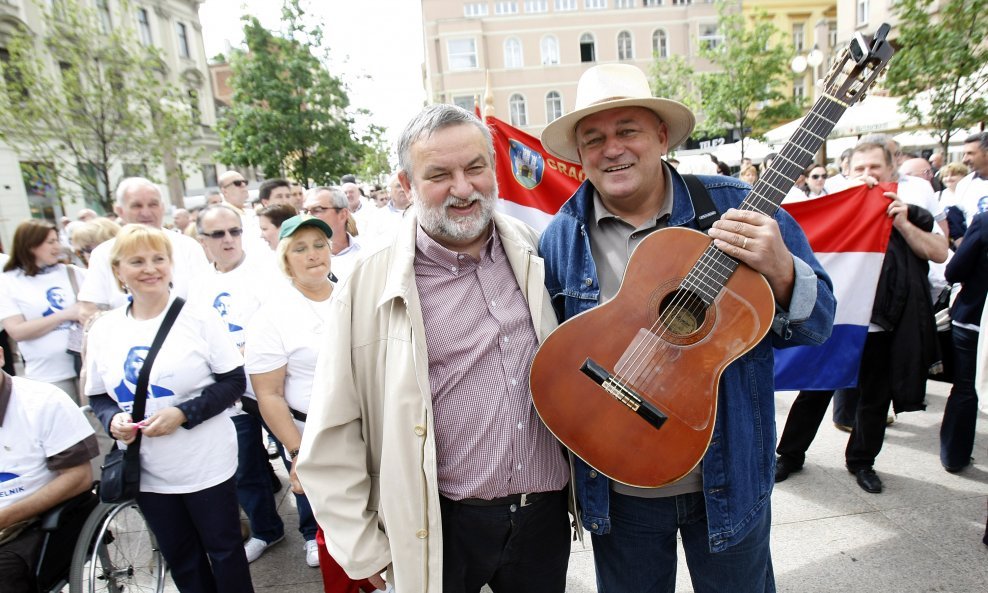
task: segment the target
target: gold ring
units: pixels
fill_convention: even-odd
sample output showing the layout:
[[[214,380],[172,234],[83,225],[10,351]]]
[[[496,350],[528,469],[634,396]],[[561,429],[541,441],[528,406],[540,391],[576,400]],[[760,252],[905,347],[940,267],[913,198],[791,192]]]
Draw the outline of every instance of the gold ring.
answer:
[[[741,247],[742,250],[746,250],[747,240],[748,242],[748,237],[744,237]]]

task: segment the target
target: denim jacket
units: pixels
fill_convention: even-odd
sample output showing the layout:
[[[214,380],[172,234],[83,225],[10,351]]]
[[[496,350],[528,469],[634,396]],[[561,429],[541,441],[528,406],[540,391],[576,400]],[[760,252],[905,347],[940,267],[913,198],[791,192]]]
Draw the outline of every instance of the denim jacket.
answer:
[[[706,504],[710,550],[720,552],[741,541],[768,506],[774,482],[774,449],[776,444],[773,347],[820,344],[830,336],[836,303],[830,279],[814,256],[802,230],[789,214],[780,209],[775,216],[787,247],[793,255],[796,279],[788,312],[777,305],[772,330],[759,344],[724,370],[719,383],[717,417],[709,447],[702,460],[704,497]],[[587,180],[561,208],[541,237],[540,251],[546,265],[546,283],[556,314],[561,322],[598,305],[599,287],[588,234],[593,214],[593,186]],[[595,534],[607,534],[610,529],[609,508],[610,480],[576,458],[575,485],[583,526]],[[750,186],[730,177],[699,176],[720,213],[739,205],[747,194]],[[673,190],[674,199],[669,225],[696,228],[693,205],[682,177],[666,168]]]

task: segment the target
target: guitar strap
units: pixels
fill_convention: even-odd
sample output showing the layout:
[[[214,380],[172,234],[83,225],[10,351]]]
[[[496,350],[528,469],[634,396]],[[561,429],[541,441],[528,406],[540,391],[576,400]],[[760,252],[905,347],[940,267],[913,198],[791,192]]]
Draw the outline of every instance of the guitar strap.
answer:
[[[710,228],[715,221],[719,219],[720,214],[717,210],[708,191],[696,175],[684,174],[682,177],[687,186],[695,214],[695,221],[700,230],[704,232]]]

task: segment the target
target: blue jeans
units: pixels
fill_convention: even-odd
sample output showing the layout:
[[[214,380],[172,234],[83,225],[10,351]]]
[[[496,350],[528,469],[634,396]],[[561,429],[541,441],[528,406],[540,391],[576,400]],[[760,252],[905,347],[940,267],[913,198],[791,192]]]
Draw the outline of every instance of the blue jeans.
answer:
[[[833,412],[832,414],[834,423],[853,427],[860,396],[858,388],[845,388],[834,392],[833,403]]]
[[[977,362],[976,356],[979,333],[974,330],[952,326],[952,332],[954,351],[954,380],[952,389],[946,403],[940,431],[940,459],[943,466],[952,469],[961,469],[969,464],[974,445],[978,412],[978,395],[974,386]]]
[[[269,462],[261,434],[261,421],[249,414],[240,414],[231,417],[237,431],[238,449],[238,465],[236,474],[237,494],[240,505],[249,519],[252,536],[269,543],[279,539],[284,536],[284,525],[278,513],[270,478]]]
[[[239,509],[236,504],[235,479],[231,478],[222,483],[197,492],[178,494],[164,494],[141,492],[136,500],[150,528],[154,534],[177,587],[183,593],[249,593],[253,591],[251,577],[240,533]]]
[[[770,553],[771,508],[761,514],[755,527],[741,542],[722,552],[710,553],[705,504],[702,493],[693,493],[671,497],[647,499],[610,492],[610,512],[612,531],[606,535],[592,535],[592,539],[599,593],[675,593],[677,566],[677,534],[681,535],[687,563],[695,593],[775,593],[775,585]]]

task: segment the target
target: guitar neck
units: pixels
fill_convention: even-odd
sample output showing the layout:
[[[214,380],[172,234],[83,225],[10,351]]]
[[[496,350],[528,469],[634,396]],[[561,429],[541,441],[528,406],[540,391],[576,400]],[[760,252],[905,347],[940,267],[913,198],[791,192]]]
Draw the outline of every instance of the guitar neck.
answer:
[[[827,95],[822,95],[817,101],[739,207],[740,210],[756,211],[770,217],[775,215],[781,203],[798,178],[813,161],[818,150],[847,108],[847,104]],[[739,261],[719,250],[711,243],[680,286],[697,294],[708,306],[712,304],[738,265]]]

